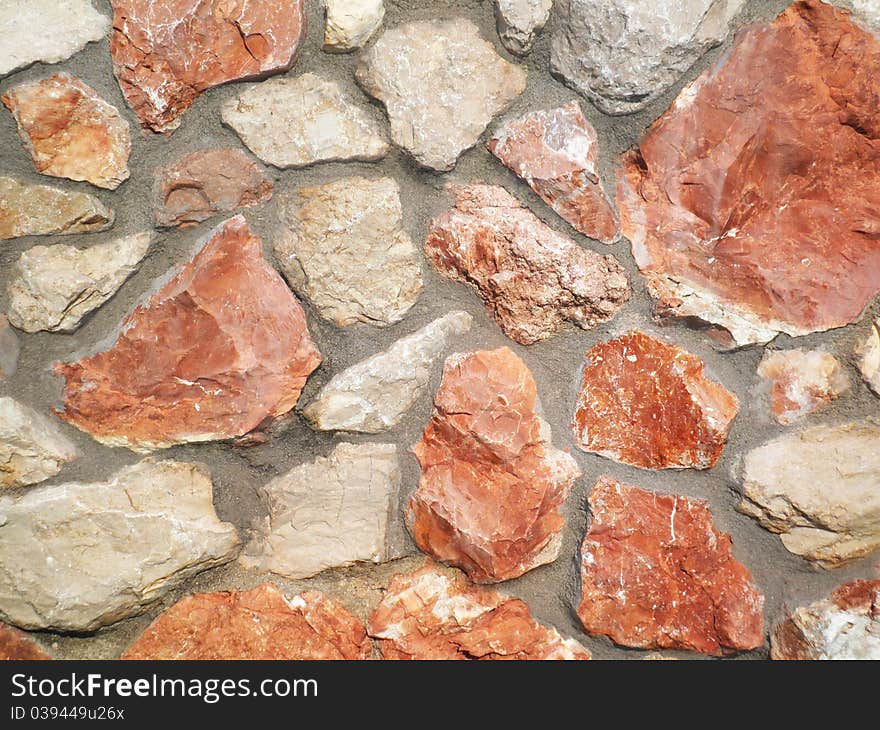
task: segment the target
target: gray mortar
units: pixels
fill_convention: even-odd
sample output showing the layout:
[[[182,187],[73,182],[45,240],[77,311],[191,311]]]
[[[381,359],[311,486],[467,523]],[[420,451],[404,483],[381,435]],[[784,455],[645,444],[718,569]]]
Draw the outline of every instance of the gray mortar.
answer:
[[[351,175],[394,177],[401,186],[405,228],[420,246],[431,218],[450,205],[442,186],[448,181],[482,181],[502,185],[530,207],[547,225],[596,251],[614,254],[629,272],[633,299],[610,323],[587,332],[572,327],[545,342],[524,348],[507,339],[485,311],[478,296],[466,287],[443,279],[424,261],[425,291],[403,321],[384,330],[361,324],[339,330],[309,311],[309,327],[325,359],[307,385],[296,412],[265,445],[243,448],[224,443],[177,447],[159,453],[159,457],[205,462],[214,477],[216,508],[221,518],[235,523],[245,539],[254,519],[266,514],[256,490],[270,479],[330,451],[340,440],[394,442],[401,448],[404,479],[401,510],[418,483],[419,469],[408,448],[417,441],[431,411],[431,395],[424,397],[392,432],[374,438],[313,432],[298,412],[334,373],[373,354],[453,309],[465,309],[475,316],[474,327],[455,346],[456,351],[510,346],[531,368],[557,446],[570,450],[583,471],[567,502],[563,548],[557,561],[499,586],[502,591],[525,599],[538,619],[581,641],[599,659],[640,659],[645,653],[615,646],[610,640],[585,634],[574,613],[579,587],[577,551],[587,523],[586,498],[599,475],[606,474],[637,486],[708,499],[717,527],[732,534],[735,556],[749,568],[765,597],[765,628],[770,629],[789,608],[820,598],[844,581],[878,574],[878,555],[833,571],[819,571],[785,550],[778,538],[735,510],[738,486],[731,473],[745,452],[784,431],[769,419],[767,405],[756,394],[760,346],[727,353],[716,351],[706,335],[679,323],[663,327],[653,323],[651,303],[625,240],[608,247],[577,234],[486,150],[483,143],[498,125],[529,110],[548,108],[579,97],[549,73],[549,41],[554,17],[523,62],[509,56],[497,39],[492,1],[386,0],[385,27],[420,18],[465,16],[473,20],[502,56],[528,66],[528,90],[492,125],[476,147],[463,154],[453,172],[441,175],[417,168],[406,154],[396,150],[380,163],[325,164],[302,170],[269,170],[277,189],[272,202],[243,212],[262,238],[268,255],[279,230],[276,214],[278,200],[299,188]],[[737,393],[742,406],[719,464],[710,471],[642,471],[576,450],[569,428],[585,350],[633,327],[662,336],[705,359],[709,375]],[[37,244],[60,243],[87,246],[152,227],[151,208],[154,170],[196,149],[225,145],[244,148],[237,136],[220,122],[220,106],[239,92],[239,83],[205,92],[184,116],[180,128],[168,137],[141,134],[136,117],[126,105],[113,75],[106,38],[59,65],[37,64],[0,80],[0,94],[19,82],[41,78],[63,69],[75,74],[121,111],[132,127],[131,178],[114,192],[37,174],[18,137],[11,113],[0,108],[0,175],[92,193],[116,210],[116,226],[102,234],[24,238],[0,243],[0,312],[5,311],[10,267],[21,252]],[[97,344],[113,336],[120,321],[169,269],[185,263],[196,241],[229,216],[217,216],[195,228],[162,230],[139,271],[73,334],[20,334],[22,352],[17,372],[0,390],[44,412],[60,405],[62,382],[51,373],[51,363],[95,351]],[[390,575],[422,564],[410,541],[411,557],[382,566],[367,565],[328,571],[309,580],[289,581],[228,565],[201,574],[141,615],[87,636],[35,635],[57,658],[115,658],[164,609],[189,592],[253,587],[267,578],[291,593],[314,587],[336,597],[364,619],[377,602]],[[861,322],[832,332],[794,339],[781,336],[773,347],[823,347],[845,361],[854,386],[849,393],[804,423],[838,423],[880,413],[880,404],[857,375],[852,354],[855,343],[867,333],[871,314],[880,315],[876,301]],[[599,134],[603,180],[611,192],[617,156],[636,142],[650,123],[663,113],[680,89],[730,46],[730,40],[701,59],[676,87],[637,115],[608,117],[581,98],[582,109]],[[288,76],[309,72],[338,81],[357,98],[369,101],[352,79],[358,54],[327,54],[321,48],[323,21],[317,0],[307,0],[309,31],[299,58]],[[83,455],[46,484],[101,479],[142,458],[126,449],[104,447],[73,427],[61,424]],[[787,6],[785,0],[751,0],[738,23],[771,18]],[[767,646],[740,658],[765,658]],[[111,13],[108,0],[94,0],[102,12]],[[434,393],[441,377],[437,367],[429,392]],[[699,658],[690,653],[666,652],[668,656]]]

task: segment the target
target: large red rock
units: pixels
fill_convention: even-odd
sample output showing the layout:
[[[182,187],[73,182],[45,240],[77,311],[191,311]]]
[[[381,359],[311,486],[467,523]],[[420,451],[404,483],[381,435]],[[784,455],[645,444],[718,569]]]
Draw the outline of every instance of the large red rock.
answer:
[[[293,409],[308,376],[322,360],[309,334],[304,311],[277,272],[264,261],[260,239],[251,233],[243,216],[235,216],[218,227],[190,262],[123,321],[118,339],[110,349],[79,361],[56,365],[56,371],[65,377],[64,409],[57,414],[103,443],[124,446],[140,451],[169,447],[175,444],[232,438],[244,435]]]
[[[19,660],[32,661],[53,659],[37,643],[24,632],[6,624],[0,623],[0,661]]]
[[[620,337],[597,345],[587,352],[580,392],[572,425],[576,442],[583,450],[641,468],[711,468],[721,455],[732,422],[738,411],[738,400],[735,395],[704,375],[704,362],[695,355],[638,331],[632,331]]]
[[[705,502],[676,495],[663,494],[619,483],[608,477],[600,477],[589,499],[591,522],[581,548],[581,599],[577,614],[588,632],[608,636],[619,645],[647,649],[685,649],[716,655],[757,648],[763,644],[763,597],[755,586],[747,569],[732,556],[730,536],[717,530]]]
[[[472,586],[461,576],[429,564],[413,573],[393,576],[382,600],[368,621],[368,630],[371,636],[380,640],[380,647],[385,660],[586,660],[591,659],[589,652],[574,640],[562,638],[556,629],[539,624],[532,616],[527,605],[520,600],[505,597],[494,591]]]
[[[317,591],[311,591],[289,598],[268,582],[252,590],[196,594],[183,599],[157,618],[120,658],[132,660],[365,660],[371,656],[371,643],[360,620],[339,603]]]
[[[297,0],[111,0],[114,13],[110,47],[115,72],[124,96],[140,119],[142,126],[155,132],[170,132],[180,124],[180,115],[188,109],[200,93],[210,88],[230,81],[261,78],[290,68],[305,34],[304,1]]]
[[[560,510],[571,486],[581,473],[572,456],[553,447],[549,425],[539,416],[535,381],[525,364],[508,348],[454,355],[446,360],[441,384],[436,396],[433,415],[414,450],[422,469],[420,484],[409,504],[408,522],[417,546],[440,561],[462,568],[474,582],[486,583],[515,578],[533,568],[557,559],[565,520]]]
[[[781,332],[795,336],[845,325],[858,318],[880,288],[880,79],[880,38],[851,21],[849,13],[814,0],[794,3],[772,23],[753,26],[741,34],[732,50],[688,87],[624,160],[618,196],[622,227],[661,314],[697,319],[726,331],[727,341],[741,345],[768,341]]]

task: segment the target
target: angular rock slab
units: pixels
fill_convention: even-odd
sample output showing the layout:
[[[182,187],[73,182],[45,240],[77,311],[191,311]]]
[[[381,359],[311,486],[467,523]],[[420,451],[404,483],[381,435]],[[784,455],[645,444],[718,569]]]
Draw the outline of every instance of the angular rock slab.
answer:
[[[221,111],[223,122],[234,130],[251,151],[264,162],[280,168],[299,168],[322,162],[341,161],[377,161],[386,156],[390,149],[384,130],[374,118],[335,83],[307,73],[295,78],[272,79],[252,86],[224,104]]]
[[[572,456],[552,446],[550,427],[538,414],[539,407],[534,379],[525,364],[508,348],[453,355],[447,358],[432,417],[413,450],[422,469],[419,487],[410,500],[407,521],[418,548],[442,562],[459,567],[476,583],[490,583],[515,578],[536,567],[554,561],[559,554],[564,517],[561,510],[572,484],[581,474]]]
[[[575,441],[579,448],[625,464],[647,469],[686,468],[709,469],[720,459],[732,422],[739,410],[738,398],[722,385],[706,378],[702,359],[679,348],[638,331],[632,331],[620,337],[597,345],[587,352],[580,391],[572,424]]]
[[[268,508],[268,517],[257,529],[257,535],[247,547],[241,559],[242,565],[295,579],[307,578],[330,568],[347,566],[359,562],[381,563],[400,556],[395,541],[400,529],[394,530],[401,477],[396,445],[388,444],[361,444],[339,443],[330,455],[296,467],[286,474],[272,480],[261,489],[261,495]]]
[[[0,488],[25,486],[38,483],[57,475],[65,464],[78,458],[79,452],[70,440],[63,434],[55,423],[33,409],[9,397],[0,397]]]
[[[551,69],[569,85],[587,98],[605,113],[615,115],[632,114],[644,108],[676,83],[704,53],[721,42],[729,34],[731,22],[745,4],[745,0],[684,0],[674,3],[650,3],[639,0],[561,0],[556,3],[556,24],[551,47]]]
[[[519,599],[507,598],[494,591],[471,585],[459,574],[429,564],[413,573],[394,575],[382,600],[368,621],[368,633],[378,640],[385,660],[589,660],[591,654],[575,640],[563,638],[556,629],[539,624],[532,616],[527,605]]]
[[[581,233],[606,243],[612,243],[619,232],[618,220],[601,184],[598,172],[598,138],[594,129],[584,116],[578,102],[570,102],[558,108],[530,113],[505,125],[487,144],[488,149],[503,163],[526,182],[537,194],[565,220]]]
[[[437,270],[446,277],[469,285],[479,293],[489,311],[507,336],[520,344],[529,345],[551,337],[568,321],[584,329],[590,329],[610,319],[629,300],[629,288],[625,271],[615,258],[583,248],[551,229],[501,187],[478,184],[463,186],[451,184],[447,187],[454,197],[455,206],[431,222],[425,247],[426,255]]]
[[[214,510],[211,477],[203,466],[180,462],[147,460],[122,469],[106,482],[62,484],[31,489],[18,498],[0,496],[0,614],[6,621],[27,629],[66,631],[92,631],[138,613],[195,574],[233,559],[240,545],[234,525],[220,521]]]
[[[29,185],[7,177],[0,177],[0,240],[33,235],[59,235],[96,232],[112,227],[116,214],[95,197],[84,193],[71,192],[43,185]]]
[[[305,34],[304,0],[284,0],[237,2],[225,0],[111,0],[114,12],[110,49],[115,73],[123,94],[144,128],[157,132],[172,132],[180,123],[180,117],[204,90],[232,81],[260,78],[290,69]]]
[[[330,52],[348,52],[362,47],[367,44],[381,26],[385,13],[384,0],[320,0],[324,7],[326,20],[324,38],[324,50]]]
[[[503,111],[525,90],[527,79],[526,70],[502,59],[491,44],[482,38],[477,27],[470,20],[455,18],[447,20],[416,21],[385,30],[375,43],[361,56],[356,71],[356,79],[366,92],[384,104],[390,121],[393,141],[412,155],[421,166],[440,171],[452,170],[461,152],[475,145],[495,115]]]
[[[110,299],[136,270],[150,248],[152,234],[148,231],[82,249],[61,244],[34,247],[24,252],[12,267],[12,277],[8,284],[9,306],[8,315],[12,324],[19,329],[31,333],[42,331],[57,332],[73,332],[78,328],[84,316],[93,311]]]
[[[96,10],[92,0],[4,0],[0,5],[0,26],[3,30],[3,42],[0,46],[0,77],[38,61],[46,63],[55,63],[65,60],[82,49],[89,43],[102,39],[110,28],[110,19]]]
[[[687,88],[624,159],[617,197],[622,226],[660,315],[697,320],[717,328],[728,344],[743,345],[768,342],[781,332],[796,336],[843,326],[860,317],[866,305],[880,289],[880,224],[876,221],[880,200],[880,77],[873,69],[880,63],[880,38],[856,26],[845,13],[813,0],[793,4],[773,23],[755,26],[740,35],[733,50]]]
[[[822,425],[798,432],[786,433],[751,451],[745,456],[742,472],[742,500],[738,507],[739,511],[754,517],[769,531],[779,534],[785,548],[823,568],[834,568],[869,554],[880,547],[880,424],[870,418],[862,422],[839,425]]]
[[[184,443],[226,439],[242,436],[292,410],[309,375],[322,360],[309,334],[303,310],[280,276],[263,258],[261,240],[251,233],[244,218],[238,215],[220,225],[182,269],[123,320],[118,337],[109,349],[74,363],[58,363],[55,370],[65,378],[64,408],[58,415],[105,444],[143,452]]]
[[[591,521],[581,547],[581,599],[577,614],[588,633],[606,635],[620,645],[645,649],[684,649],[715,655],[754,649],[763,645],[763,596],[755,586],[748,570],[732,556],[730,535],[717,531],[705,501],[650,491],[619,483],[608,477],[600,477],[589,498]]]
[[[9,324],[6,316],[0,313],[0,381],[7,379],[13,376],[17,368],[18,359],[20,352],[20,347],[17,336],[12,328]]]
[[[311,591],[289,598],[273,585],[266,583],[251,590],[196,594],[183,599],[157,618],[120,658],[131,660],[363,660],[370,658],[371,646],[362,623],[341,604],[317,591]]]
[[[386,431],[396,426],[404,415],[426,392],[433,367],[448,347],[451,339],[468,331],[473,319],[467,312],[457,311],[435,320],[411,335],[398,340],[392,347],[365,360],[335,375],[320,391],[314,400],[302,412],[316,430],[336,430],[352,432],[377,433]]]
[[[0,661],[8,661],[12,660],[29,661],[51,660],[53,658],[47,654],[38,643],[25,633],[13,627],[0,623]]]
[[[849,388],[849,379],[839,361],[827,352],[796,349],[784,351],[766,351],[758,368],[758,375],[769,383],[771,411],[774,418],[783,425],[789,425],[824,407],[837,398]]]
[[[403,226],[399,187],[393,179],[383,178],[372,180],[353,176],[315,187],[299,189],[296,200],[291,200],[284,213],[287,230],[276,242],[275,254],[281,270],[296,292],[308,298],[321,316],[341,328],[359,322],[381,327],[400,321],[416,302],[422,290],[422,277],[418,254]]]
[[[497,28],[500,39],[505,48],[511,53],[517,55],[525,55],[531,51],[536,35],[542,30],[550,16],[553,0],[495,0],[495,11]]]
[[[828,598],[794,610],[776,629],[771,636],[771,658],[777,660],[880,660],[880,580],[858,580],[840,586]]]
[[[129,127],[116,108],[102,99],[93,89],[71,74],[63,72],[41,80],[23,83],[9,89],[1,99],[14,115],[22,141],[33,159],[37,171],[45,175],[89,182],[100,188],[115,189],[130,176],[127,165],[131,148]]]
[[[880,396],[880,320],[874,322],[868,335],[857,347],[858,367],[861,374],[870,388],[876,395]]]
[[[188,154],[156,172],[154,214],[156,225],[163,227],[179,226],[184,227],[196,225],[218,213],[259,204],[271,198],[274,185],[259,165],[251,160],[246,154],[235,148],[207,148]]]

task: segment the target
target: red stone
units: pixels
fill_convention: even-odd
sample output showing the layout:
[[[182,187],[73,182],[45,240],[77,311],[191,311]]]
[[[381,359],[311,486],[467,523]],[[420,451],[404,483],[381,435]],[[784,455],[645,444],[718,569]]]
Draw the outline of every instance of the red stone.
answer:
[[[181,271],[124,320],[116,342],[110,349],[74,363],[56,364],[56,371],[65,377],[64,410],[57,414],[103,443],[127,446],[136,450],[162,448],[181,443],[241,437],[293,409],[307,378],[322,360],[308,332],[305,313],[278,273],[264,261],[260,239],[251,233],[243,216],[235,216],[219,226],[191,261]]]
[[[31,661],[52,659],[37,643],[24,632],[0,622],[0,661],[19,660]]]
[[[839,361],[827,352],[795,349],[780,351],[766,351],[758,368],[758,374],[769,383],[771,411],[775,419],[781,424],[788,425],[822,408],[840,396],[849,386],[849,380]]]
[[[591,654],[576,641],[563,639],[554,628],[541,625],[534,620],[527,605],[520,600],[504,597],[496,592],[471,585],[459,574],[441,570],[430,564],[412,574],[393,576],[382,600],[368,621],[368,632],[378,640],[385,660],[588,660]]]
[[[738,411],[738,398],[721,385],[704,376],[704,364],[701,359],[675,346],[653,338],[639,331],[634,331],[599,345],[587,352],[581,389],[572,426],[576,442],[583,450],[641,468],[711,468],[720,456],[732,422]]]
[[[413,449],[422,469],[420,484],[409,504],[408,523],[418,547],[441,561],[462,568],[474,582],[489,583],[517,577],[537,566],[554,561],[559,553],[564,518],[560,510],[571,486],[581,473],[571,455],[552,447],[549,425],[539,417],[535,381],[525,364],[508,348],[454,355],[446,360],[441,384],[436,396],[434,411],[419,443]]]
[[[647,649],[686,649],[714,655],[757,648],[763,644],[763,597],[754,585],[748,570],[732,556],[730,535],[717,531],[705,502],[676,495],[664,494],[622,484],[608,477],[600,477],[589,499],[591,521],[581,548],[581,600],[577,613],[588,633],[606,635],[619,645]]]
[[[131,660],[363,660],[371,657],[371,644],[362,623],[341,604],[317,591],[309,591],[289,599],[271,583],[265,583],[252,590],[196,594],[183,599],[158,617],[120,658]]]
[[[111,0],[114,13],[110,47],[115,72],[124,96],[139,118],[143,127],[156,132],[169,132],[178,127],[180,115],[188,109],[200,93],[212,87],[231,81],[261,78],[290,68],[305,34],[304,1],[297,0]]]

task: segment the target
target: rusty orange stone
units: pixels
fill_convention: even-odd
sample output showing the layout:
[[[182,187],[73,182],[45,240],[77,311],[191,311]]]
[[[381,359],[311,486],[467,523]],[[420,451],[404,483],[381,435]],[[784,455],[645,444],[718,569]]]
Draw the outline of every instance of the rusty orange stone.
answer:
[[[48,660],[52,659],[28,634],[11,626],[0,623],[0,661],[19,660],[27,661]]]

